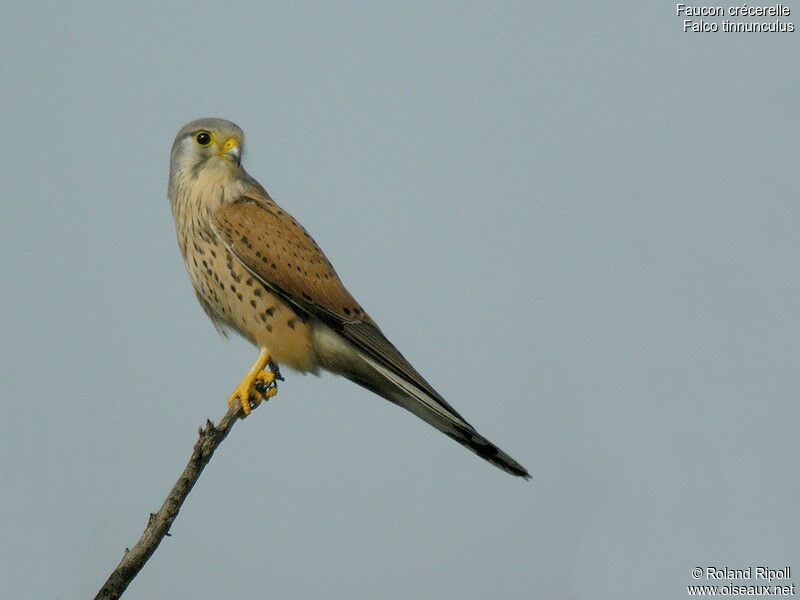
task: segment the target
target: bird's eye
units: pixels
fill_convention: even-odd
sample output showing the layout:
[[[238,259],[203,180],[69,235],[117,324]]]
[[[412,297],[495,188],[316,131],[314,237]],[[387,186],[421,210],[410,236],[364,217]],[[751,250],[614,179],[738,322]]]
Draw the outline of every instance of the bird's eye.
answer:
[[[195,138],[198,144],[202,146],[208,146],[211,144],[212,140],[211,134],[205,131],[202,131],[196,134]]]

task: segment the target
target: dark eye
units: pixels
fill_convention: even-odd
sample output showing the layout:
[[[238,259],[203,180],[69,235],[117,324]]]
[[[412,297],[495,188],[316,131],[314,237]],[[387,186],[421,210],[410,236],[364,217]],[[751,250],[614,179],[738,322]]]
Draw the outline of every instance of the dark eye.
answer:
[[[209,133],[205,131],[202,131],[196,134],[195,138],[198,144],[202,146],[207,146],[211,144],[212,138]]]

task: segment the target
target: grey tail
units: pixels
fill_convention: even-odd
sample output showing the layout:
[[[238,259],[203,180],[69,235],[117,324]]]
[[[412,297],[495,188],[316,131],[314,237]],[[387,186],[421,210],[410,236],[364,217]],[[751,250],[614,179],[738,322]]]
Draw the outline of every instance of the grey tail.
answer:
[[[526,479],[530,479],[530,475],[524,467],[501,449],[481,435],[467,422],[429,385],[424,389],[402,377],[369,357],[362,354],[362,358],[372,367],[371,373],[359,372],[342,373],[351,380],[411,412],[490,463],[508,473]]]
[[[466,430],[462,430],[456,426],[457,432],[455,433],[448,431],[442,430],[445,434],[497,467],[513,475],[521,477],[527,480],[532,478],[527,470],[510,456],[480,434],[473,428]]]

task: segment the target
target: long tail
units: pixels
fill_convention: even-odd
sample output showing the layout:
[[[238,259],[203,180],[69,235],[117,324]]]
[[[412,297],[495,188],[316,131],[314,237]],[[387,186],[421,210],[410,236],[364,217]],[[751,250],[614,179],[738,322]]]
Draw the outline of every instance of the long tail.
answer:
[[[430,393],[383,366],[376,361],[362,354],[362,358],[369,364],[371,373],[347,373],[346,376],[355,382],[413,413],[477,455],[499,468],[513,475],[530,479],[528,471],[510,456],[480,434],[441,398],[434,397]]]

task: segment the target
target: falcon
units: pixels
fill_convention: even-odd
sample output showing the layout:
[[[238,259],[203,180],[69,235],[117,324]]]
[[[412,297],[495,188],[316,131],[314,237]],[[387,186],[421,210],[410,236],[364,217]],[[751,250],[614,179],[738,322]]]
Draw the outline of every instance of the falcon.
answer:
[[[263,187],[241,166],[244,137],[241,128],[227,120],[211,118],[192,121],[179,131],[172,147],[168,192],[181,254],[199,303],[220,332],[236,331],[260,350],[258,358],[228,399],[229,406],[239,403],[245,417],[255,405],[276,394],[281,364],[300,372],[318,373],[322,370],[341,375],[414,414],[500,469],[516,476],[529,478],[528,470],[480,434],[410,364],[344,286],[328,259],[304,228],[269,196]]]

